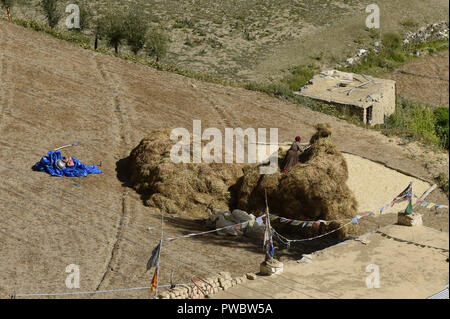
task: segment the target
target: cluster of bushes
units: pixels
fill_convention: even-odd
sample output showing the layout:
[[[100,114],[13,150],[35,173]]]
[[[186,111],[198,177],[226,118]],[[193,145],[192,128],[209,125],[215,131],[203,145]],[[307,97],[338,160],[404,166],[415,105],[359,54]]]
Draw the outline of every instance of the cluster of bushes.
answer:
[[[444,39],[432,40],[425,42],[415,42],[404,47],[401,36],[397,33],[393,32],[386,32],[382,38],[382,45],[377,50],[373,49],[369,50],[366,56],[362,57],[360,63],[340,68],[339,70],[356,73],[362,73],[376,76],[393,70],[401,65],[411,59],[415,52],[425,51],[432,54],[438,51],[444,50],[449,48],[448,41]]]
[[[125,43],[129,46],[130,49],[136,56],[143,48],[149,56],[155,58],[157,62],[166,55],[168,39],[165,33],[159,29],[150,29],[145,16],[137,7],[133,7],[127,12],[111,10],[106,11],[103,15],[94,21],[95,49],[97,49],[99,39],[104,39],[109,47],[114,48],[115,53],[119,54],[119,47]]]
[[[299,66],[291,69],[291,74],[286,78],[284,82],[286,82],[291,90],[296,91],[298,90],[302,87],[307,84],[307,83],[318,71],[319,70],[316,66],[312,65],[307,65],[309,66]]]
[[[402,39],[399,34],[392,32],[388,32],[383,35],[382,42],[382,46],[377,49],[370,49],[366,55],[362,57],[360,63],[348,66],[342,68],[341,70],[356,73],[363,73],[373,75],[379,75],[377,74],[393,70],[401,64],[407,61],[408,57],[408,52],[404,51],[403,48]]]
[[[398,135],[413,140],[420,140],[427,143],[441,147],[448,150],[449,148],[449,109],[444,107],[435,108],[415,102],[399,98],[395,112],[387,118],[383,131],[386,135]]]
[[[59,32],[56,28],[63,16],[61,10],[60,4],[61,0],[40,0],[39,5],[47,21],[48,28],[32,21],[27,21],[14,19],[14,22],[41,31],[51,34],[65,40],[78,43],[85,47],[87,46],[85,42],[88,36],[81,34],[83,30],[91,30],[95,36],[94,49],[98,49],[98,40],[104,40],[109,47],[114,48],[115,54],[119,54],[119,46],[127,44],[132,52],[136,55],[142,50],[145,50],[149,57],[155,58],[157,62],[167,54],[168,37],[162,30],[150,28],[145,16],[138,7],[133,6],[126,12],[109,9],[99,13],[98,17],[94,18],[86,6],[76,1],[73,3],[78,5],[80,17],[80,28],[74,30],[72,37],[66,32]],[[22,0],[0,0],[1,7],[5,9],[11,8],[16,2]]]
[[[447,193],[447,197],[449,194],[449,178],[446,174],[442,173],[437,177],[437,181],[442,190]]]

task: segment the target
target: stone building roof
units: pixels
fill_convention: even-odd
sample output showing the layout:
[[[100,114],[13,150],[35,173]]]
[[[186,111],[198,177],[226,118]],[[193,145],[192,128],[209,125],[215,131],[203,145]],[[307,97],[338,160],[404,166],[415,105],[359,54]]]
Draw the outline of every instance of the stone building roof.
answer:
[[[296,94],[320,100],[365,108],[372,105],[374,101],[378,101],[383,97],[383,93],[392,88],[395,83],[393,80],[381,79],[365,75],[343,72],[335,70],[326,70],[315,76],[302,88]]]

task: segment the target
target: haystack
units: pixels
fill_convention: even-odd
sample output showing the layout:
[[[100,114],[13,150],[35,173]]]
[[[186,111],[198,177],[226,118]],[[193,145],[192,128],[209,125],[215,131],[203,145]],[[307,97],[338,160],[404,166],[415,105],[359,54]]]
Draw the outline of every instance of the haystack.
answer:
[[[296,165],[285,175],[279,171],[270,175],[259,175],[258,167],[248,166],[244,168],[244,174],[239,188],[237,204],[238,208],[258,215],[265,211],[265,190],[267,194],[269,207],[272,213],[283,217],[306,221],[325,220],[335,220],[355,217],[357,213],[357,202],[352,192],[346,184],[348,177],[347,165],[345,159],[332,143],[331,127],[326,124],[318,124],[316,128],[316,132],[310,139],[311,147],[300,156],[300,162]],[[293,229],[297,232],[302,231],[305,235],[310,236],[324,233],[342,226],[342,222],[334,222],[329,225],[321,224],[318,228],[312,227],[301,228],[288,225],[284,230]],[[351,225],[338,232],[339,237],[345,237],[356,230]],[[286,152],[280,152],[280,163]]]
[[[148,137],[144,138],[136,148],[132,150],[129,158],[130,168],[130,182],[133,186],[142,196],[146,205],[161,209],[171,214],[176,214],[181,217],[190,218],[208,218],[207,208],[210,207],[228,209],[231,204],[232,206],[230,188],[242,174],[242,165],[211,163],[213,164],[202,163],[198,164],[190,163],[173,163],[170,157],[170,151],[175,142],[170,140],[170,131],[166,130],[153,131]],[[191,160],[192,158],[192,144],[191,146]]]

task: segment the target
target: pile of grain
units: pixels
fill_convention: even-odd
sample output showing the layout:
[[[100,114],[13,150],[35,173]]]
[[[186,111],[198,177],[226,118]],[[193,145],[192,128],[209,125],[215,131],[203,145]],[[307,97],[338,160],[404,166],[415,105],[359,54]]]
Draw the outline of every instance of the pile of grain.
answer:
[[[300,162],[285,175],[279,171],[270,175],[259,175],[258,167],[248,166],[244,168],[244,175],[240,181],[237,204],[238,208],[258,215],[263,213],[265,209],[265,192],[267,192],[268,203],[272,213],[283,217],[301,220],[335,220],[355,217],[357,213],[357,202],[352,192],[347,186],[348,172],[346,161],[343,156],[332,143],[330,126],[326,124],[320,124],[316,126],[317,131],[310,140],[311,146],[300,157]],[[295,229],[296,233],[300,229],[307,237],[327,232],[341,226],[343,222],[334,222],[329,225],[322,224],[318,227],[308,227],[303,229],[298,227],[288,226],[283,230]],[[344,237],[353,232],[353,226],[349,226],[336,233],[340,237]]]

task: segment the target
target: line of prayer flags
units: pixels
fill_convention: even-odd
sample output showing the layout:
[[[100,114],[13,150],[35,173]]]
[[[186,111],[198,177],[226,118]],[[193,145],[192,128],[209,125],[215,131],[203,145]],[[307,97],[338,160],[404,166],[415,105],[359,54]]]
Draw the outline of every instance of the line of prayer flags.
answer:
[[[398,195],[393,199],[391,206],[394,206],[394,204],[404,201],[411,197],[412,197],[412,182],[410,182],[408,186]]]

